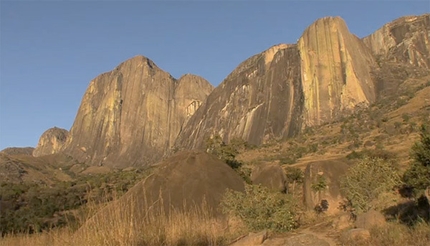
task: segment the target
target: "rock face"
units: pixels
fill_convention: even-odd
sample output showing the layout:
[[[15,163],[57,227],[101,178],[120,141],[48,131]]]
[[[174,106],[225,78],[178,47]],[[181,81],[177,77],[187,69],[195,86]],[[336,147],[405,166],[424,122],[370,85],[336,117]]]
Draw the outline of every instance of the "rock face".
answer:
[[[427,14],[419,16],[406,16],[395,20],[387,24],[372,34],[362,39],[365,43],[372,51],[376,55],[389,61],[400,62],[415,66],[430,69],[430,14]]]
[[[53,154],[60,152],[63,148],[68,136],[68,131],[64,129],[53,127],[44,132],[41,136],[38,143],[37,147],[34,149],[33,154],[35,157]]]
[[[308,164],[305,170],[304,176],[303,193],[305,206],[310,210],[315,209],[319,209],[326,212],[328,214],[334,214],[340,212],[339,208],[339,203],[343,201],[343,198],[340,191],[340,187],[339,178],[347,172],[348,166],[343,160],[329,160],[325,161],[313,162]]]
[[[368,104],[376,100],[375,87],[371,72],[377,65],[369,48],[358,38],[350,33],[344,21],[338,17],[327,17],[318,20],[306,29],[296,45],[276,45],[265,51],[248,59],[237,67],[211,94],[206,101],[191,119],[177,140],[177,145],[186,148],[202,147],[204,140],[214,134],[220,135],[226,143],[234,137],[238,137],[256,145],[262,144],[269,139],[283,139],[294,136],[305,126],[317,125],[334,119],[344,111],[350,110],[359,105]]]
[[[306,29],[298,42],[301,60],[301,75],[304,98],[304,115],[305,124],[309,126],[316,125],[332,120],[340,113],[345,110],[353,109],[357,104],[369,104],[375,100],[375,87],[371,75],[372,67],[377,66],[370,51],[359,38],[350,33],[343,19],[339,17],[326,17],[318,20]]]
[[[421,16],[400,18],[386,25],[370,36],[360,39],[350,33],[344,21],[339,17],[326,17],[317,20],[306,29],[296,44],[278,44],[244,61],[215,89],[205,80],[197,76],[187,74],[177,80],[143,56],[137,56],[121,64],[112,71],[100,75],[91,82],[84,96],[72,128],[62,151],[83,163],[116,167],[142,166],[154,163],[178,149],[203,148],[206,138],[218,135],[228,144],[232,138],[240,138],[253,145],[260,145],[271,140],[283,140],[299,134],[304,127],[318,125],[335,120],[344,113],[372,103],[382,93],[391,93],[399,89],[397,81],[414,73],[419,74],[428,73],[430,66],[429,40],[430,14]],[[35,152],[35,156],[58,151],[48,139],[46,148],[42,143]],[[398,68],[407,65],[409,69],[400,73]]]
[[[258,145],[270,138],[285,138],[293,136],[301,130],[301,118],[303,97],[300,72],[300,57],[296,46],[282,44],[270,48],[264,52],[248,59],[238,66],[209,96],[196,113],[190,120],[178,138],[177,145],[181,147],[190,148],[202,147],[204,140],[213,134],[219,134],[226,143],[235,136],[241,138],[252,144]]]
[[[98,165],[103,165],[119,167],[132,166],[141,166],[158,161],[173,144],[180,131],[189,118],[212,90],[212,86],[205,80],[197,76],[187,74],[178,80],[174,79],[171,75],[157,67],[155,63],[142,56],[137,56],[121,64],[112,71],[100,75],[91,82],[83,98],[64,150],[65,153],[82,162]]]

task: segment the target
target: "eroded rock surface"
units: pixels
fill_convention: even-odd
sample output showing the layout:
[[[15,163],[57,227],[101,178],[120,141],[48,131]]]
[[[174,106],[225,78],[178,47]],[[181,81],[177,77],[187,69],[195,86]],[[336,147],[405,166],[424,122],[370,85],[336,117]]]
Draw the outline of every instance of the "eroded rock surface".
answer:
[[[317,125],[334,119],[343,111],[352,109],[359,104],[367,105],[376,99],[374,83],[371,74],[372,69],[376,66],[375,60],[369,48],[365,46],[363,42],[349,31],[344,20],[339,17],[325,17],[318,20],[306,29],[298,42],[298,47],[300,51],[301,63],[301,76],[304,98],[304,108],[303,117],[307,126]]]
[[[370,35],[362,39],[365,43],[377,57],[391,61],[404,63],[418,67],[430,69],[430,14],[425,14],[420,16],[407,16],[399,18],[385,25]]]
[[[68,132],[67,130],[56,127],[54,127],[49,129],[42,134],[40,138],[37,146],[34,150],[33,152],[33,156],[37,157],[47,155],[58,153],[64,148],[64,144],[65,144],[67,140]]]
[[[235,137],[241,138],[252,144],[258,145],[271,138],[285,138],[293,136],[301,130],[301,118],[303,97],[300,73],[300,57],[296,46],[282,44],[273,47],[244,61],[213,91],[195,114],[181,133],[177,141],[178,147],[193,148],[202,147],[205,139],[213,134],[218,134],[226,142]]]
[[[177,145],[186,148],[197,148],[202,147],[204,140],[212,135],[220,135],[226,143],[234,137],[242,138],[252,144],[259,145],[266,142],[270,139],[283,139],[291,137],[297,134],[306,126],[318,125],[335,119],[345,111],[353,110],[357,105],[368,105],[376,100],[376,92],[374,82],[371,72],[377,65],[370,49],[358,38],[350,33],[344,21],[338,17],[327,17],[318,20],[306,29],[297,44],[282,44],[274,46],[265,51],[250,58],[239,65],[211,94],[191,119],[177,140]]]
[[[159,160],[169,148],[173,146],[174,141],[188,119],[213,88],[207,81],[200,77],[192,75],[186,75],[177,81],[171,75],[157,67],[154,62],[144,56],[137,56],[121,64],[112,71],[103,74],[92,80],[84,96],[73,125],[65,148],[65,152],[81,162],[96,165],[102,165],[120,167],[149,165]]]

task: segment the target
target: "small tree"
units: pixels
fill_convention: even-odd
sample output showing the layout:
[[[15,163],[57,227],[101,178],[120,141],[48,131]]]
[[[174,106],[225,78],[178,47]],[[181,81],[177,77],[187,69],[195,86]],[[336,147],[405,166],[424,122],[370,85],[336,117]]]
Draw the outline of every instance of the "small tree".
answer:
[[[233,145],[227,145],[222,139],[219,135],[216,135],[211,138],[206,139],[206,146],[207,152],[212,154],[216,156],[225,162],[231,167],[234,169],[237,169],[241,167],[242,163],[241,163],[235,159],[236,155],[240,154],[239,153],[238,149]]]
[[[288,183],[292,183],[292,195],[294,195],[296,183],[302,183],[304,179],[304,174],[302,170],[298,168],[290,167],[289,168],[288,166],[286,175]]]
[[[428,125],[422,124],[420,132],[420,140],[413,145],[411,155],[413,160],[411,165],[407,171],[403,174],[403,179],[406,185],[412,188],[419,193],[420,193],[428,187],[430,186],[430,130]]]
[[[366,212],[372,208],[372,204],[371,202],[378,198],[383,193],[391,191],[402,183],[398,172],[391,162],[378,158],[365,158],[350,168],[345,176],[341,180],[341,189],[347,199],[347,203],[351,206],[355,214]]]

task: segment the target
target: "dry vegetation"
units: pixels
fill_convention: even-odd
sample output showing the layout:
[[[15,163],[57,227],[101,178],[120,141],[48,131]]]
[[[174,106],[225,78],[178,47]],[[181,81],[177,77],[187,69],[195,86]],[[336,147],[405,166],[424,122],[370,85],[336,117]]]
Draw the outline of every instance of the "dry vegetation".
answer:
[[[133,207],[136,202],[130,202],[125,205],[116,200],[102,208],[98,204],[95,208],[93,212],[98,211],[94,216],[88,216],[80,218],[80,222],[81,226],[75,232],[70,228],[57,229],[51,230],[36,234],[25,234],[7,235],[0,240],[0,245],[20,245],[24,246],[47,245],[57,246],[78,245],[117,245],[115,246],[130,245],[224,245],[243,233],[246,229],[240,222],[236,222],[223,218],[215,219],[211,217],[205,204],[195,208],[190,211],[169,211],[170,216],[165,216],[165,211],[149,206],[141,209],[147,213],[135,213],[136,209]]]

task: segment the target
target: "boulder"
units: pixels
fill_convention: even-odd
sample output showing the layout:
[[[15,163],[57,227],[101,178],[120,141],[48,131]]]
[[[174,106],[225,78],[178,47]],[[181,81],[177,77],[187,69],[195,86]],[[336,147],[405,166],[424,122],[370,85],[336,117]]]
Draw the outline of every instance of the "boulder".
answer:
[[[285,173],[280,165],[275,163],[263,163],[254,167],[251,174],[251,180],[253,184],[260,184],[272,190],[281,192],[286,194],[287,189],[286,182],[287,182]]]
[[[383,226],[387,223],[383,214],[379,212],[374,210],[371,210],[367,212],[359,215],[358,215],[354,224],[357,228],[369,229],[369,230],[373,228],[374,227],[379,227]]]
[[[313,162],[309,163],[305,169],[303,189],[305,207],[310,210],[315,209],[322,211],[328,214],[334,214],[340,212],[338,208],[340,204],[344,199],[341,194],[339,178],[347,172],[349,166],[346,161],[342,159],[336,160],[329,160]]]

